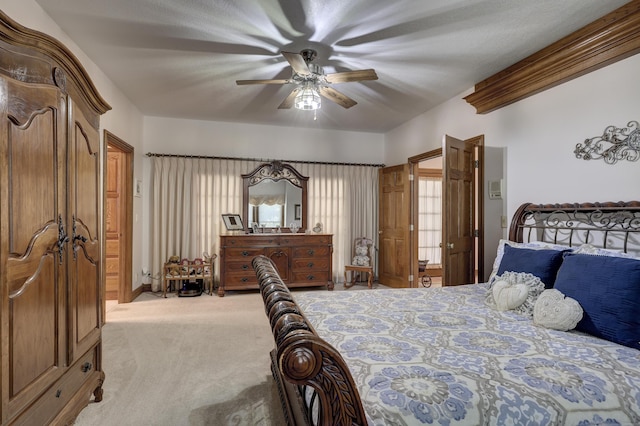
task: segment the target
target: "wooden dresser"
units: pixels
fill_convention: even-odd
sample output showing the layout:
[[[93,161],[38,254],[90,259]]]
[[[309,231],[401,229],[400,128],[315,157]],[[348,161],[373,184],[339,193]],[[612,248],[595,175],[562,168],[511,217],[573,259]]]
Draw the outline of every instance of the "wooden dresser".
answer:
[[[220,284],[218,290],[218,296],[224,296],[225,290],[259,289],[258,282],[251,265],[252,259],[258,255],[264,255],[270,258],[275,264],[282,279],[288,287],[327,286],[329,290],[333,290],[332,271],[332,234],[318,234],[266,233],[258,234],[223,235],[220,238]]]
[[[0,208],[0,401],[0,425],[72,424],[79,411],[88,404],[92,393],[97,401],[102,400],[101,331],[103,320],[102,300],[104,276],[104,235],[102,204],[102,153],[98,118],[110,107],[99,95],[83,68],[66,48],[54,39],[21,26],[0,12]]]

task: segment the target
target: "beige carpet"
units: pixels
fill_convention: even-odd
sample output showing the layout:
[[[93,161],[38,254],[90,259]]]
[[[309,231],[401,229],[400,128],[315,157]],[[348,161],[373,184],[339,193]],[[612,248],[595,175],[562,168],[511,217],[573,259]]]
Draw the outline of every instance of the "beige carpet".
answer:
[[[270,372],[269,353],[274,345],[260,294],[256,292],[228,292],[224,298],[206,295],[181,298],[172,293],[166,300],[156,293],[144,293],[130,304],[107,303],[106,322],[103,331],[103,369],[106,375],[103,402],[92,403],[80,413],[75,423],[79,426],[136,425],[284,425],[284,420],[275,385]],[[359,284],[346,291],[367,290],[366,284]],[[374,282],[374,289],[385,287]],[[340,283],[335,290],[344,290]]]
[[[103,332],[103,369],[106,375],[103,402],[91,404],[80,413],[75,423],[80,426],[115,425],[281,425],[284,421],[269,365],[269,352],[274,345],[260,295],[256,292],[247,293],[231,292],[224,297],[203,295],[199,297],[181,298],[171,295],[165,300],[157,294],[145,293],[129,304],[109,305]]]

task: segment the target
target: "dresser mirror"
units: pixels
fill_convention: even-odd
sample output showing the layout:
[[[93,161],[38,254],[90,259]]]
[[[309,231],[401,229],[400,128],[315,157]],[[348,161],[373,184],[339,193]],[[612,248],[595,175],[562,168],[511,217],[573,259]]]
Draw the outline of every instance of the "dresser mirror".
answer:
[[[293,166],[277,161],[269,163],[263,163],[250,173],[242,175],[243,181],[243,222],[247,230],[254,232],[272,232],[278,229],[289,230],[291,224],[293,224],[291,231],[305,230],[307,221],[307,185],[308,177],[302,176]]]

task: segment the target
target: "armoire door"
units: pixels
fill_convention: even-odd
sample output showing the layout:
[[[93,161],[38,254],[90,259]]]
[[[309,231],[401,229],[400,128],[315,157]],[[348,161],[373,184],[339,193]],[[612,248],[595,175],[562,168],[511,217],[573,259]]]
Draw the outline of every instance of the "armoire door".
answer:
[[[1,171],[3,184],[0,188],[0,220],[1,228],[0,259],[2,279],[1,315],[2,385],[2,424],[26,407],[45,389],[59,378],[68,362],[66,344],[66,261],[70,254],[67,238],[71,232],[66,225],[67,212],[65,207],[66,117],[65,97],[54,87],[38,87],[7,79],[0,79],[0,91],[5,99],[20,100],[19,102],[3,102],[0,144]]]
[[[99,133],[86,119],[82,111],[70,101],[69,106],[70,111],[69,178],[69,219],[72,226],[70,234],[73,256],[70,260],[69,281],[71,321],[70,340],[72,359],[83,354],[99,341],[101,321],[100,314],[101,299],[100,276],[101,247],[99,234],[101,219],[100,210],[100,178]]]

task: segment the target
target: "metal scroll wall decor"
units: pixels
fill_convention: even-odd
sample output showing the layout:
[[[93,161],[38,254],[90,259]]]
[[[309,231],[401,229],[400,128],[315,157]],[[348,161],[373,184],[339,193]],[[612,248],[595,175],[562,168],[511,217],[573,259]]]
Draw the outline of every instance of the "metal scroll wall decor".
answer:
[[[613,125],[606,127],[602,135],[587,139],[582,143],[577,143],[574,153],[578,159],[591,160],[602,159],[608,164],[615,164],[620,160],[637,161],[640,156],[640,131],[638,121],[630,121],[626,127],[618,128]]]

